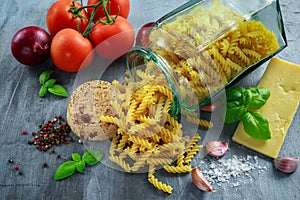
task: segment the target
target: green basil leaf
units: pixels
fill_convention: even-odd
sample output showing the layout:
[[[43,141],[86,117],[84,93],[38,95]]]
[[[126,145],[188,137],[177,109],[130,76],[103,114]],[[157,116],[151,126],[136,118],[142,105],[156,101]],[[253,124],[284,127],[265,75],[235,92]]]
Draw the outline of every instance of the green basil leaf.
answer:
[[[81,155],[77,153],[72,153],[71,156],[73,160],[77,162],[82,160],[81,157]]]
[[[255,112],[247,112],[242,116],[242,120],[245,132],[252,137],[258,139],[263,140],[267,140],[271,138],[271,134],[269,128],[269,124],[266,118],[260,114]]]
[[[56,81],[56,79],[50,79],[48,80],[43,84],[47,87],[52,87]]]
[[[43,85],[40,89],[39,91],[39,95],[40,97],[44,97],[46,94],[48,90],[48,88]]]
[[[241,103],[247,107],[248,107],[248,105],[252,102],[253,98],[253,93],[248,89],[247,89],[242,93],[241,102]]]
[[[233,101],[238,100],[240,99],[242,95],[245,90],[243,87],[239,86],[234,86],[232,87],[227,90],[226,91],[226,95],[227,101]]]
[[[39,79],[40,84],[43,85],[50,77],[53,71],[51,70],[46,70],[40,74]]]
[[[74,161],[67,161],[63,163],[59,166],[54,175],[54,180],[60,180],[66,178],[70,176],[75,173],[76,167],[76,162]]]
[[[251,102],[249,102],[247,106],[249,110],[255,110],[261,108],[266,102],[270,96],[270,90],[267,88],[250,88],[248,89],[251,94],[252,94],[252,98]]]
[[[227,105],[225,121],[226,124],[234,123],[235,122],[241,120],[242,117],[247,111],[246,107],[239,102],[238,101],[234,101],[232,102],[228,102]]]
[[[52,85],[52,86],[48,88],[48,91],[53,94],[59,96],[68,97],[69,95],[68,93],[63,86],[56,84]]]
[[[103,155],[104,154],[100,151],[94,150],[91,150],[84,152],[82,159],[83,160],[89,165],[93,165],[97,163],[102,159]]]
[[[85,161],[83,160],[76,162],[76,166],[77,172],[78,170],[81,174],[84,170],[85,168]]]

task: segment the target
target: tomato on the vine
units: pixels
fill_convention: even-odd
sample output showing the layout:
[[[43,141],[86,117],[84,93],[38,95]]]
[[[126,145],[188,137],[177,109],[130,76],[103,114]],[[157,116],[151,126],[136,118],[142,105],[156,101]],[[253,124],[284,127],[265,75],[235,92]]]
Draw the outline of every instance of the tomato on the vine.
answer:
[[[126,20],[128,16],[130,9],[130,0],[108,0],[107,9],[108,10],[110,15],[118,15],[124,17]],[[94,17],[93,21],[95,21],[101,18],[106,16],[104,10],[103,12],[103,7],[102,5],[98,7]],[[88,0],[87,5],[90,5],[98,3],[101,0]],[[87,8],[88,13],[90,16],[94,8]]]
[[[116,17],[114,23],[110,24],[105,24],[101,22],[97,22],[92,28],[90,35],[90,39],[96,47],[96,52],[101,56],[107,59],[115,59],[127,53],[132,47],[134,43],[134,30],[130,23],[124,18],[120,16],[115,16],[110,16],[112,20],[115,17]],[[106,17],[100,19],[103,21],[107,21]]]
[[[90,65],[94,58],[94,48],[91,42],[81,34],[77,31],[73,29],[68,28],[60,31],[55,35],[52,41],[50,51],[52,60],[55,66],[60,69],[67,72],[76,72],[82,70]]]
[[[82,33],[84,32],[88,24],[88,20],[89,18],[88,14],[85,9],[77,9],[83,6],[79,2],[72,0],[59,0],[52,4],[47,13],[46,18],[46,23],[49,31],[51,35],[55,35],[57,33],[61,30],[67,28],[71,28],[77,30],[78,30]]]

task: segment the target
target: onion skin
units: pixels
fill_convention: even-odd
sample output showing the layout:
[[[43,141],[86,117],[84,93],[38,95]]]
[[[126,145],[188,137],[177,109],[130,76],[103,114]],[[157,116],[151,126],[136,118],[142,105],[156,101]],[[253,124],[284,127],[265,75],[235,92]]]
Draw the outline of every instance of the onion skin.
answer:
[[[19,62],[25,65],[31,66],[35,66],[41,64],[45,61],[50,57],[50,52],[51,38],[49,34],[43,29],[39,27],[35,26],[29,26],[19,30],[13,37],[11,43],[11,50],[12,54],[18,62]]]

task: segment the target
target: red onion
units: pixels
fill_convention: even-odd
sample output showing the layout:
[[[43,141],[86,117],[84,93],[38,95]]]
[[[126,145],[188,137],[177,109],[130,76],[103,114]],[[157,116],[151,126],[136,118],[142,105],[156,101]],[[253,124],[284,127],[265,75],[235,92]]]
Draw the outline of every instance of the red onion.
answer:
[[[50,50],[51,38],[49,34],[43,29],[39,27],[35,26],[29,26],[19,30],[14,36],[11,43],[11,51],[14,57],[21,63],[25,65],[34,66],[42,63],[50,57]]]

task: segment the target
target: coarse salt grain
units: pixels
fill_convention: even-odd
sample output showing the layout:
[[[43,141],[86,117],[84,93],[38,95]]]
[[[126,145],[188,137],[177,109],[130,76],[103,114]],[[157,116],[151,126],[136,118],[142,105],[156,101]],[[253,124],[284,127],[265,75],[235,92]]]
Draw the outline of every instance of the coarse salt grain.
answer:
[[[234,155],[230,158],[225,158],[223,157],[218,159],[214,158],[206,158],[200,162],[200,168],[207,179],[213,186],[214,184],[214,189],[216,189],[216,186],[219,187],[225,186],[222,184],[227,184],[229,183],[231,187],[237,187],[241,185],[241,179],[244,183],[247,179],[249,181],[253,181],[251,173],[252,170],[258,170],[258,174],[265,170],[267,170],[267,166],[260,166],[258,163],[258,157],[256,156],[247,155],[246,157],[239,157]]]

